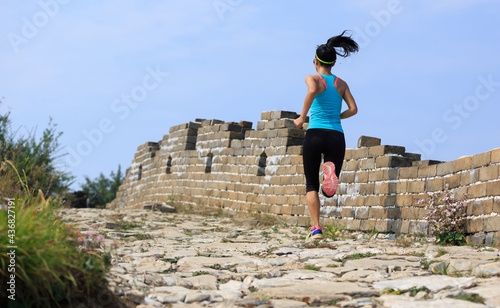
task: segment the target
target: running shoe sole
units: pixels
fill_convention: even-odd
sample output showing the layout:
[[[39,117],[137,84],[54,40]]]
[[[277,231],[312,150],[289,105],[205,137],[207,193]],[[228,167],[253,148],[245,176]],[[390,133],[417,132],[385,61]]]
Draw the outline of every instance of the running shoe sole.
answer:
[[[322,234],[316,234],[314,235],[310,235],[310,236],[306,238],[306,241],[318,240],[322,240],[323,238]]]
[[[324,179],[322,185],[322,189],[324,194],[328,197],[332,197],[335,193],[338,187],[339,182],[337,177],[335,173],[335,165],[331,162],[327,162],[323,164]]]
[[[310,232],[306,238],[306,241],[318,240],[322,240],[323,239],[323,235],[321,230],[312,230],[314,231],[310,231]],[[320,232],[317,232],[318,231]]]

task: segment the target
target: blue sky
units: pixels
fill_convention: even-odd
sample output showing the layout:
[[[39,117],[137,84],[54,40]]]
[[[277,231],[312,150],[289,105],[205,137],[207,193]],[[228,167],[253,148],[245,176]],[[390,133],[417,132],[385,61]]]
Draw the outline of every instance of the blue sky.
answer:
[[[36,125],[40,133],[52,117],[64,134],[60,139],[64,151],[71,153],[64,165],[77,177],[73,188],[78,188],[85,175],[94,178],[101,172],[107,175],[120,164],[125,169],[129,167],[137,147],[148,141],[160,141],[171,126],[202,118],[229,121],[251,121],[255,129],[262,111],[275,110],[301,111],[306,90],[304,77],[315,72],[312,62],[316,46],[348,28],[360,45],[360,52],[347,59],[340,59],[332,71],[348,83],[358,105],[359,114],[343,122],[348,147],[355,147],[360,134],[378,137],[386,144],[406,146],[407,152],[422,153],[424,158],[447,161],[499,147],[500,83],[500,2],[492,0],[408,0],[317,1],[201,0],[177,1],[97,1],[54,0],[24,1],[5,0],[0,5],[0,97],[4,97],[0,112],[10,111],[13,123],[21,135]]]

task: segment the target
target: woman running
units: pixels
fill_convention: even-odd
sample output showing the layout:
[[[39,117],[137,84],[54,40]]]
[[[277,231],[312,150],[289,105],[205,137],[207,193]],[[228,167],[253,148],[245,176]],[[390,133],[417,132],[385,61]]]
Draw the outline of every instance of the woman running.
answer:
[[[311,112],[310,121],[308,125],[303,147],[303,162],[306,181],[306,198],[312,221],[312,228],[306,240],[323,239],[322,230],[319,224],[320,211],[319,188],[319,171],[323,154],[324,159],[323,169],[324,175],[322,186],[322,193],[327,197],[332,197],[335,193],[338,186],[338,181],[344,158],[346,145],[343,130],[341,124],[341,119],[349,118],[357,113],[357,106],[346,82],[332,74],[331,70],[335,64],[337,56],[346,57],[359,49],[358,44],[349,36],[344,36],[345,30],[341,35],[330,38],[326,43],[317,47],[314,63],[317,74],[306,76],[305,81],[308,88],[301,115],[294,122],[297,127],[301,128],[310,109]],[[342,99],[347,103],[348,109],[341,113]]]

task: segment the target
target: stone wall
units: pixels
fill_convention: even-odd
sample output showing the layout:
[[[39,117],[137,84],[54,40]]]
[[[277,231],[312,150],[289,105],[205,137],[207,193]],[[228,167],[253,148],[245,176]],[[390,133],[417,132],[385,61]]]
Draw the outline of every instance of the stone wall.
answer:
[[[292,120],[299,116],[295,112],[274,111],[263,112],[256,130],[252,130],[252,123],[243,121],[238,123],[198,119],[192,122],[172,127],[160,142],[147,142],[139,147],[115,200],[108,204],[109,208],[138,208],[145,205],[172,201],[180,204],[221,208],[228,211],[240,211],[278,215],[285,221],[306,225],[310,220],[305,198],[305,178],[303,174],[302,149],[305,130],[295,128]],[[334,220],[349,230],[407,233],[426,233],[428,228],[423,218],[426,213],[425,208],[416,202],[428,192],[442,190],[447,187],[459,197],[467,193],[471,203],[468,214],[467,232],[481,239],[488,238],[500,232],[500,148],[476,155],[463,157],[451,162],[422,161],[419,154],[406,153],[403,146],[381,145],[380,139],[362,136],[356,149],[347,149],[337,194],[332,198],[321,198],[322,206],[321,213],[324,220],[329,221]]]

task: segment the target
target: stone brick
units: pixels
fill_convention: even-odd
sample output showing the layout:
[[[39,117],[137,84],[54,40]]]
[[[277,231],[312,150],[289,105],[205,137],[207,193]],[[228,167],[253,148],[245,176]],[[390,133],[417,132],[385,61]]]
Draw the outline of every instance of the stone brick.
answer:
[[[487,189],[486,194],[489,196],[500,196],[500,180],[496,180],[498,181],[495,181],[487,183]]]
[[[360,225],[360,230],[363,231],[370,231],[374,230],[376,221],[374,220],[361,220]]]
[[[432,177],[436,176],[437,170],[437,165],[432,165],[428,166],[418,167],[418,177],[421,178]]]
[[[491,166],[480,168],[479,171],[479,181],[487,181],[497,179],[499,178],[499,172],[500,166],[498,165],[493,165],[495,166]]]
[[[399,178],[402,179],[412,179],[417,178],[418,172],[418,167],[406,167],[399,169]]]
[[[483,219],[479,218],[474,218],[476,219],[468,219],[466,222],[466,232],[469,233],[474,233],[478,232],[483,231]]]
[[[494,216],[492,217],[488,217],[484,219],[483,228],[484,232],[500,231],[500,216]]]
[[[357,171],[359,168],[360,161],[358,160],[352,160],[343,164],[342,169],[346,171]]]
[[[366,207],[362,207],[358,208],[355,208],[354,211],[354,218],[357,219],[367,219],[369,216],[369,212],[370,208]]]
[[[369,172],[365,171],[361,171],[359,172],[355,172],[355,177],[354,181],[357,183],[367,183],[369,179]]]
[[[464,186],[465,186],[478,182],[479,178],[479,172],[476,168],[475,170],[468,170],[461,174],[461,185]]]
[[[418,211],[418,215],[417,219],[421,220],[425,219],[426,215],[428,214],[430,210],[428,209],[423,208],[419,208]]]
[[[281,208],[283,207],[275,205],[271,205],[269,212],[269,213],[276,214],[280,214],[281,212]]]
[[[354,183],[355,176],[355,172],[342,172],[340,176],[340,177],[339,181],[342,183]]]
[[[430,180],[426,180],[426,184],[425,189],[429,192],[440,191],[444,189],[444,183],[443,179],[439,178],[437,178]]]
[[[359,140],[358,138],[358,142],[357,146],[358,148],[365,147],[370,147],[377,146],[381,144],[381,140],[380,138],[365,136],[360,136]]]
[[[265,121],[269,121],[271,118],[271,113],[273,112],[269,111],[265,111],[261,113],[261,120]]]
[[[450,161],[452,162],[448,162],[442,163],[437,165],[437,171],[436,175],[439,176],[450,175],[454,173],[455,165],[455,161]]]
[[[384,195],[379,197],[379,205],[382,206],[386,207],[387,206],[394,206],[396,205],[397,195],[385,196]]]
[[[481,183],[479,184],[471,185],[468,189],[467,191],[471,199],[472,198],[479,198],[487,196],[487,183]]]
[[[465,156],[467,157],[462,157],[456,160],[455,159],[454,173],[465,170],[470,170],[472,166],[472,157],[470,156]]]
[[[383,178],[384,171],[382,170],[376,170],[374,171],[370,171],[369,173],[369,177],[368,181],[370,182],[377,181],[381,181]]]
[[[405,152],[405,147],[397,146],[383,145],[379,146],[370,147],[369,150],[369,157],[372,157],[383,156],[387,154],[394,154],[403,155]]]
[[[424,221],[410,221],[409,232],[409,233],[414,234],[420,235],[424,235],[428,234],[428,223]]]
[[[399,194],[403,194],[407,193],[407,181],[398,181],[396,184],[396,193]]]
[[[416,208],[410,207],[406,207],[404,208],[400,208],[401,218],[404,219],[408,219],[412,220],[417,219],[418,215],[418,209]]]
[[[398,233],[398,234],[403,233],[408,233],[410,224],[409,221],[398,220],[394,220],[392,224],[391,232]]]
[[[347,208],[347,207],[342,209],[342,217],[346,217],[346,218],[350,217],[354,217],[355,215],[355,209],[353,208]]]
[[[477,154],[472,156],[472,168],[476,168],[488,165],[491,161],[491,151],[489,151],[481,154]]]
[[[363,196],[370,195],[374,194],[375,184],[373,183],[364,183],[360,184],[359,194]]]
[[[425,181],[408,181],[408,185],[407,190],[409,193],[421,193],[425,191]]]
[[[378,168],[391,167],[391,168],[396,167],[406,167],[411,166],[411,164],[407,158],[399,156],[382,156],[376,158],[376,167]]]
[[[351,152],[351,159],[356,159],[367,158],[369,153],[369,149],[372,149],[370,148],[360,148],[356,149],[352,149]]]
[[[305,208],[307,207],[301,206],[291,206],[292,208],[292,215],[303,215],[304,211],[309,209]]]
[[[299,114],[295,113],[297,112],[289,111],[284,111],[278,110],[280,111],[272,111],[270,116],[272,121],[273,120],[284,119],[284,118],[289,119],[295,119],[299,117]]]
[[[500,163],[500,148],[499,148],[492,150],[491,153],[491,163]]]
[[[387,219],[391,220],[396,219],[400,219],[400,209],[398,208],[384,208],[383,219]]]
[[[361,170],[374,169],[375,167],[375,159],[373,158],[369,158],[361,160],[359,167]]]
[[[360,225],[361,221],[359,220],[347,220],[346,224],[345,226],[346,230],[352,230],[350,231],[360,230]]]
[[[291,146],[286,148],[286,154],[291,155],[302,155],[302,146]]]
[[[448,177],[443,178],[444,187],[450,189],[456,188],[456,187],[460,186],[461,180],[461,176],[460,174],[456,174]]]
[[[396,183],[392,183],[386,182],[384,183],[375,183],[375,188],[374,193],[377,194],[392,194],[396,193]]]
[[[389,232],[391,229],[391,223],[390,221],[380,220],[375,222],[375,231],[380,232],[384,232],[382,233]]]
[[[373,208],[369,208],[368,215],[369,218],[372,219],[383,219],[384,217],[384,212],[385,212],[383,208],[371,207]]]
[[[420,161],[414,161],[412,162],[412,166],[423,167],[440,164],[444,162],[440,161],[434,160],[422,160]]]
[[[344,160],[346,161],[351,159],[352,157],[352,153],[353,149],[346,149],[345,152]]]
[[[281,214],[286,215],[291,215],[292,211],[292,207],[290,206],[281,206]]]
[[[396,205],[400,207],[408,206],[412,206],[413,204],[413,196],[411,195],[397,195],[396,200]]]

